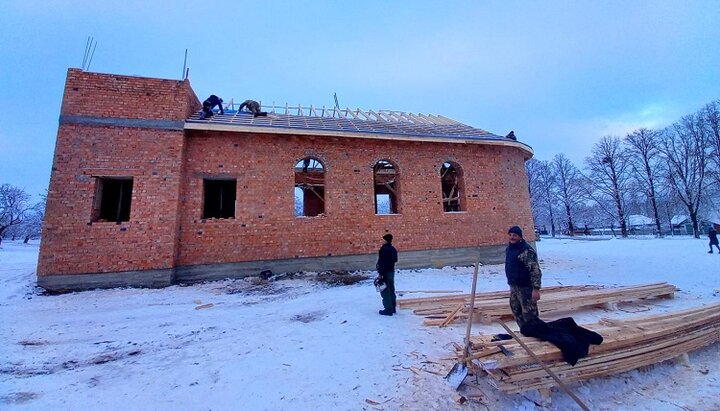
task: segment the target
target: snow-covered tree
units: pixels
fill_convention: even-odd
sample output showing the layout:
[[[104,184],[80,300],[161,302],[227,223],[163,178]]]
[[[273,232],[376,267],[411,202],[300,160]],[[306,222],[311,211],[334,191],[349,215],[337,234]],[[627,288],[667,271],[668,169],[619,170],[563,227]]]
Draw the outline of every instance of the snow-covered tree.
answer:
[[[658,131],[641,128],[628,134],[625,138],[625,143],[629,161],[631,166],[631,175],[650,203],[651,208],[656,227],[657,234],[662,237],[662,232],[658,207],[657,190],[657,183],[659,179],[659,171],[658,162],[660,154],[659,147],[659,138],[660,134]]]
[[[9,228],[18,225],[22,223],[29,208],[28,201],[30,197],[23,189],[6,184],[0,185],[0,245],[4,235]]]
[[[594,200],[600,205],[613,204],[613,214],[620,229],[622,237],[627,237],[628,233],[625,213],[626,197],[629,190],[630,176],[629,172],[630,166],[627,154],[624,150],[619,137],[605,136],[593,147],[591,156],[586,158],[585,162],[589,173],[587,178],[591,188],[589,192]]]
[[[583,176],[577,168],[564,154],[560,153],[555,156],[552,162],[552,169],[556,184],[558,199],[564,209],[567,226],[567,231],[569,235],[574,235],[575,228],[573,222],[573,213],[576,207],[584,202],[583,185],[585,184]]]
[[[710,134],[704,118],[699,112],[684,117],[679,121],[664,130],[661,142],[660,149],[666,162],[664,176],[671,191],[685,206],[692,223],[695,239],[700,237],[698,219],[698,213],[704,191],[707,185],[706,176],[708,167]]]

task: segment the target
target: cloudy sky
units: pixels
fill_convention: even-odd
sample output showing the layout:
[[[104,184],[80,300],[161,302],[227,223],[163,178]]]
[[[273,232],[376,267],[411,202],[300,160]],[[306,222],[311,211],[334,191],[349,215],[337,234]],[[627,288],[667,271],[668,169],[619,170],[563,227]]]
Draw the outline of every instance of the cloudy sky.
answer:
[[[31,1],[3,2],[0,29],[0,182],[24,187],[31,194],[43,193],[48,185],[66,69],[81,66],[88,35],[98,42],[89,71],[166,78],[181,78],[186,48],[191,84],[201,100],[214,93],[229,101],[251,98],[266,103],[332,106],[335,92],[342,107],[440,114],[503,136],[513,129],[518,138],[534,147],[537,159],[549,159],[561,151],[579,166],[597,140],[604,135],[622,135],[638,127],[663,127],[720,97],[720,1],[434,1],[308,1],[304,2],[174,1]]]

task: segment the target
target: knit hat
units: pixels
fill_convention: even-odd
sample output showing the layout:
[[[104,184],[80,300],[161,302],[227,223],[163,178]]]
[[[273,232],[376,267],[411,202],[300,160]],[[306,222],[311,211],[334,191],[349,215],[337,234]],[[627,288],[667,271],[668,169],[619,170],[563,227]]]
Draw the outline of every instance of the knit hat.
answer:
[[[515,233],[516,234],[522,238],[523,236],[521,228],[518,226],[513,226],[509,228],[508,233],[508,234],[513,233]]]
[[[393,238],[392,234],[388,234],[390,233],[386,234],[382,237],[382,238],[389,243],[392,243]]]

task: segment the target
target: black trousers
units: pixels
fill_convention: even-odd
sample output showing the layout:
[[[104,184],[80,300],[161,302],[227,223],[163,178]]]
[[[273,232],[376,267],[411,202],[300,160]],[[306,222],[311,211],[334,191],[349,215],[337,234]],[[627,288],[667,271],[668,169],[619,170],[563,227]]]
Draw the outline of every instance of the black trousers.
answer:
[[[388,271],[390,272],[381,273],[384,279],[387,286],[385,290],[381,291],[381,295],[384,308],[384,311],[394,313],[396,310],[396,298],[394,280],[394,271]]]

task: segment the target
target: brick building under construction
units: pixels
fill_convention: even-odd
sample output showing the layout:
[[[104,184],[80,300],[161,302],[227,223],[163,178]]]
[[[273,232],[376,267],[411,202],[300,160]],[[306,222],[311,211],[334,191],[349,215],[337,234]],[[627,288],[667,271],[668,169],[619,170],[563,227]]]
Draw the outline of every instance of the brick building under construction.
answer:
[[[373,269],[382,235],[390,231],[400,252],[399,268],[417,268],[471,263],[480,255],[484,262],[501,262],[508,226],[517,224],[526,230],[527,241],[535,240],[524,164],[533,150],[523,143],[462,124],[444,117],[389,111],[272,107],[267,118],[230,110],[202,121],[198,116],[201,105],[188,80],[181,81],[92,73],[70,68],[65,87],[37,271],[39,285],[53,291],[122,286],[158,287],[178,283],[256,275],[266,269],[274,272]]]

